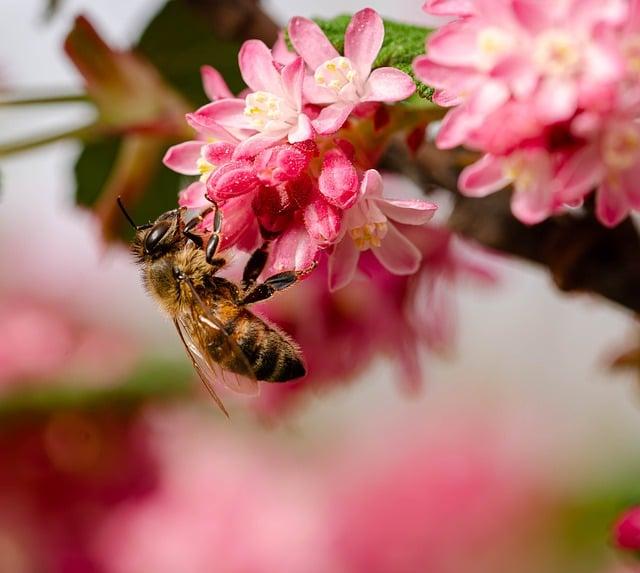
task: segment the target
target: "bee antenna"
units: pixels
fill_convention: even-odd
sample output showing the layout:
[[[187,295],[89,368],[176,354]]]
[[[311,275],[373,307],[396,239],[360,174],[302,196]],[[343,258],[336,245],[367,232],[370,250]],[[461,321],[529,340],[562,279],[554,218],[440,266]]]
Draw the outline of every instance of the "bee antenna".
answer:
[[[127,211],[120,196],[117,197],[117,202],[120,209],[127,220],[136,231],[143,229],[148,227],[149,225],[140,226],[135,223],[132,218]]]

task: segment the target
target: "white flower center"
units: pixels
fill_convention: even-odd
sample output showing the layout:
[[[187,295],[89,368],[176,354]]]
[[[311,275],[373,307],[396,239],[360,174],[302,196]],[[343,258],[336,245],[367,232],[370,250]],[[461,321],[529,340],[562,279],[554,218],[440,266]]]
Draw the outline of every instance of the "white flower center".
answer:
[[[496,27],[488,27],[481,30],[477,37],[478,59],[477,65],[483,70],[489,70],[495,65],[499,58],[509,52],[514,45],[513,37],[505,31]]]
[[[271,131],[280,129],[295,122],[296,112],[287,103],[283,98],[269,92],[259,91],[250,94],[246,97],[244,113],[251,121],[252,127],[258,131]]]
[[[626,170],[635,164],[638,161],[640,153],[640,134],[636,125],[621,125],[608,131],[603,138],[602,148],[603,160],[608,167],[615,170]]]
[[[535,163],[530,161],[525,155],[516,153],[505,159],[502,167],[504,176],[513,182],[514,186],[518,189],[525,190],[533,186],[537,179],[538,175]]]
[[[328,88],[338,95],[347,85],[354,85],[356,77],[356,72],[351,62],[348,58],[340,56],[332,59],[325,62],[316,69],[314,76],[315,81],[318,86]]]
[[[197,168],[200,174],[200,181],[205,182],[208,178],[215,170],[217,166],[214,165],[202,156],[197,159]]]
[[[359,250],[364,251],[374,247],[380,247],[382,239],[386,236],[388,228],[386,222],[379,222],[377,223],[369,223],[362,226],[350,229],[350,235]]]
[[[581,52],[579,42],[575,38],[564,32],[556,30],[551,30],[541,35],[538,39],[534,51],[534,59],[541,72],[550,75],[559,76],[564,76],[572,74],[578,71],[581,61]]]

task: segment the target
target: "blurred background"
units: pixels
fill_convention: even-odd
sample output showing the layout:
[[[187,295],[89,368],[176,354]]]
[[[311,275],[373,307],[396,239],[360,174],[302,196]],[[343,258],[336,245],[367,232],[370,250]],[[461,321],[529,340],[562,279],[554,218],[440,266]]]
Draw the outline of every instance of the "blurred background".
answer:
[[[305,350],[312,370],[308,382],[283,390],[266,389],[256,401],[224,397],[233,415],[225,420],[199,386],[172,326],[145,294],[124,243],[104,238],[105,210],[97,220],[82,204],[96,203],[91,193],[105,182],[104,158],[110,144],[62,140],[0,158],[0,572],[346,572],[619,572],[636,570],[631,560],[612,549],[611,526],[621,510],[640,500],[640,416],[638,386],[637,323],[630,313],[601,299],[558,293],[544,269],[484,252],[434,228],[424,240],[425,266],[416,285],[394,285],[394,301],[387,290],[356,285],[329,300],[311,278],[304,289],[281,296],[263,312],[295,335]],[[64,0],[48,6],[44,0],[3,0],[0,4],[0,91],[40,98],[64,96],[68,101],[42,105],[0,106],[0,145],[78,129],[95,121],[95,106],[79,100],[86,83],[62,47],[78,15],[83,13],[110,47],[126,51],[147,34],[145,48],[198,83],[197,69],[216,48],[214,36],[207,52],[172,49],[172,21],[177,34],[189,36],[164,0]],[[363,7],[355,1],[270,0],[260,6],[280,24],[295,15],[329,17]],[[385,17],[428,25],[417,1],[369,3]],[[177,201],[166,185],[151,186],[137,217],[146,218]],[[630,367],[613,369],[611,364],[624,352]],[[412,185],[394,176],[387,183],[404,188]],[[148,24],[164,12],[164,20],[149,33]],[[109,90],[96,80],[93,90]],[[187,72],[177,64],[189,58]]]

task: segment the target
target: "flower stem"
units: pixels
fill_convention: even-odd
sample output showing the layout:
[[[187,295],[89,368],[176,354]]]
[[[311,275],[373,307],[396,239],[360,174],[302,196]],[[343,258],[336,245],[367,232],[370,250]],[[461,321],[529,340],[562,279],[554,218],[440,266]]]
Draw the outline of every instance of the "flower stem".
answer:
[[[35,94],[28,95],[20,97],[14,97],[0,96],[0,106],[20,106],[41,105],[73,103],[85,103],[91,101],[88,95],[84,93],[66,93],[68,94],[48,95],[42,96]]]
[[[97,124],[93,123],[78,128],[51,134],[38,136],[34,138],[21,140],[0,145],[0,158],[26,151],[46,145],[67,139],[79,139],[83,140],[94,136],[98,133]]]

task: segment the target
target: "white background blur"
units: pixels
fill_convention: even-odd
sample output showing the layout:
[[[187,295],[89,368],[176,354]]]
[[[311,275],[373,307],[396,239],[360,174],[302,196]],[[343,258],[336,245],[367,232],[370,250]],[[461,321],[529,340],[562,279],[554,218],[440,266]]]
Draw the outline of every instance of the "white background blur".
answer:
[[[575,456],[589,456],[589,467],[599,466],[605,474],[607,457],[640,453],[640,395],[632,375],[610,374],[606,369],[608,359],[634,335],[632,316],[599,299],[558,294],[546,273],[528,264],[504,262],[502,288],[476,290],[463,284],[459,299],[459,342],[456,354],[447,361],[427,357],[425,386],[421,398],[412,400],[401,395],[393,381],[393,368],[377,363],[361,382],[316,401],[292,425],[298,431],[357,432],[354,417],[404,416],[408,410],[425,416],[445,403],[475,401],[528,416],[543,440],[553,444],[582,444]],[[63,229],[63,236],[53,239],[59,247],[58,256],[66,261],[70,256],[89,266],[97,256],[103,268],[91,284],[82,282],[83,288],[99,290],[111,303],[84,309],[104,315],[104,320],[115,321],[168,352],[180,352],[171,324],[163,319],[143,293],[134,270],[124,253],[106,255],[79,237],[86,237],[91,222],[70,217],[65,211],[72,204],[73,182],[72,166],[79,147],[69,142],[1,161],[0,238],[24,226]],[[5,84],[16,89],[72,91],[81,81],[62,51],[62,41],[77,13],[86,13],[110,43],[125,48],[139,34],[151,13],[163,4],[163,0],[64,0],[58,14],[48,23],[43,20],[45,0],[0,0],[0,76]],[[89,110],[79,107],[51,115],[51,109],[0,110],[0,141],[82,122]],[[263,6],[282,21],[296,14],[329,16],[362,8],[357,0],[269,0]],[[388,0],[369,4],[387,17],[426,23],[419,0]],[[32,288],[50,288],[45,270],[28,271],[28,262],[17,264],[18,276],[3,276],[1,281]],[[1,273],[7,273],[16,257],[38,257],[38,244],[8,246],[0,243]]]

